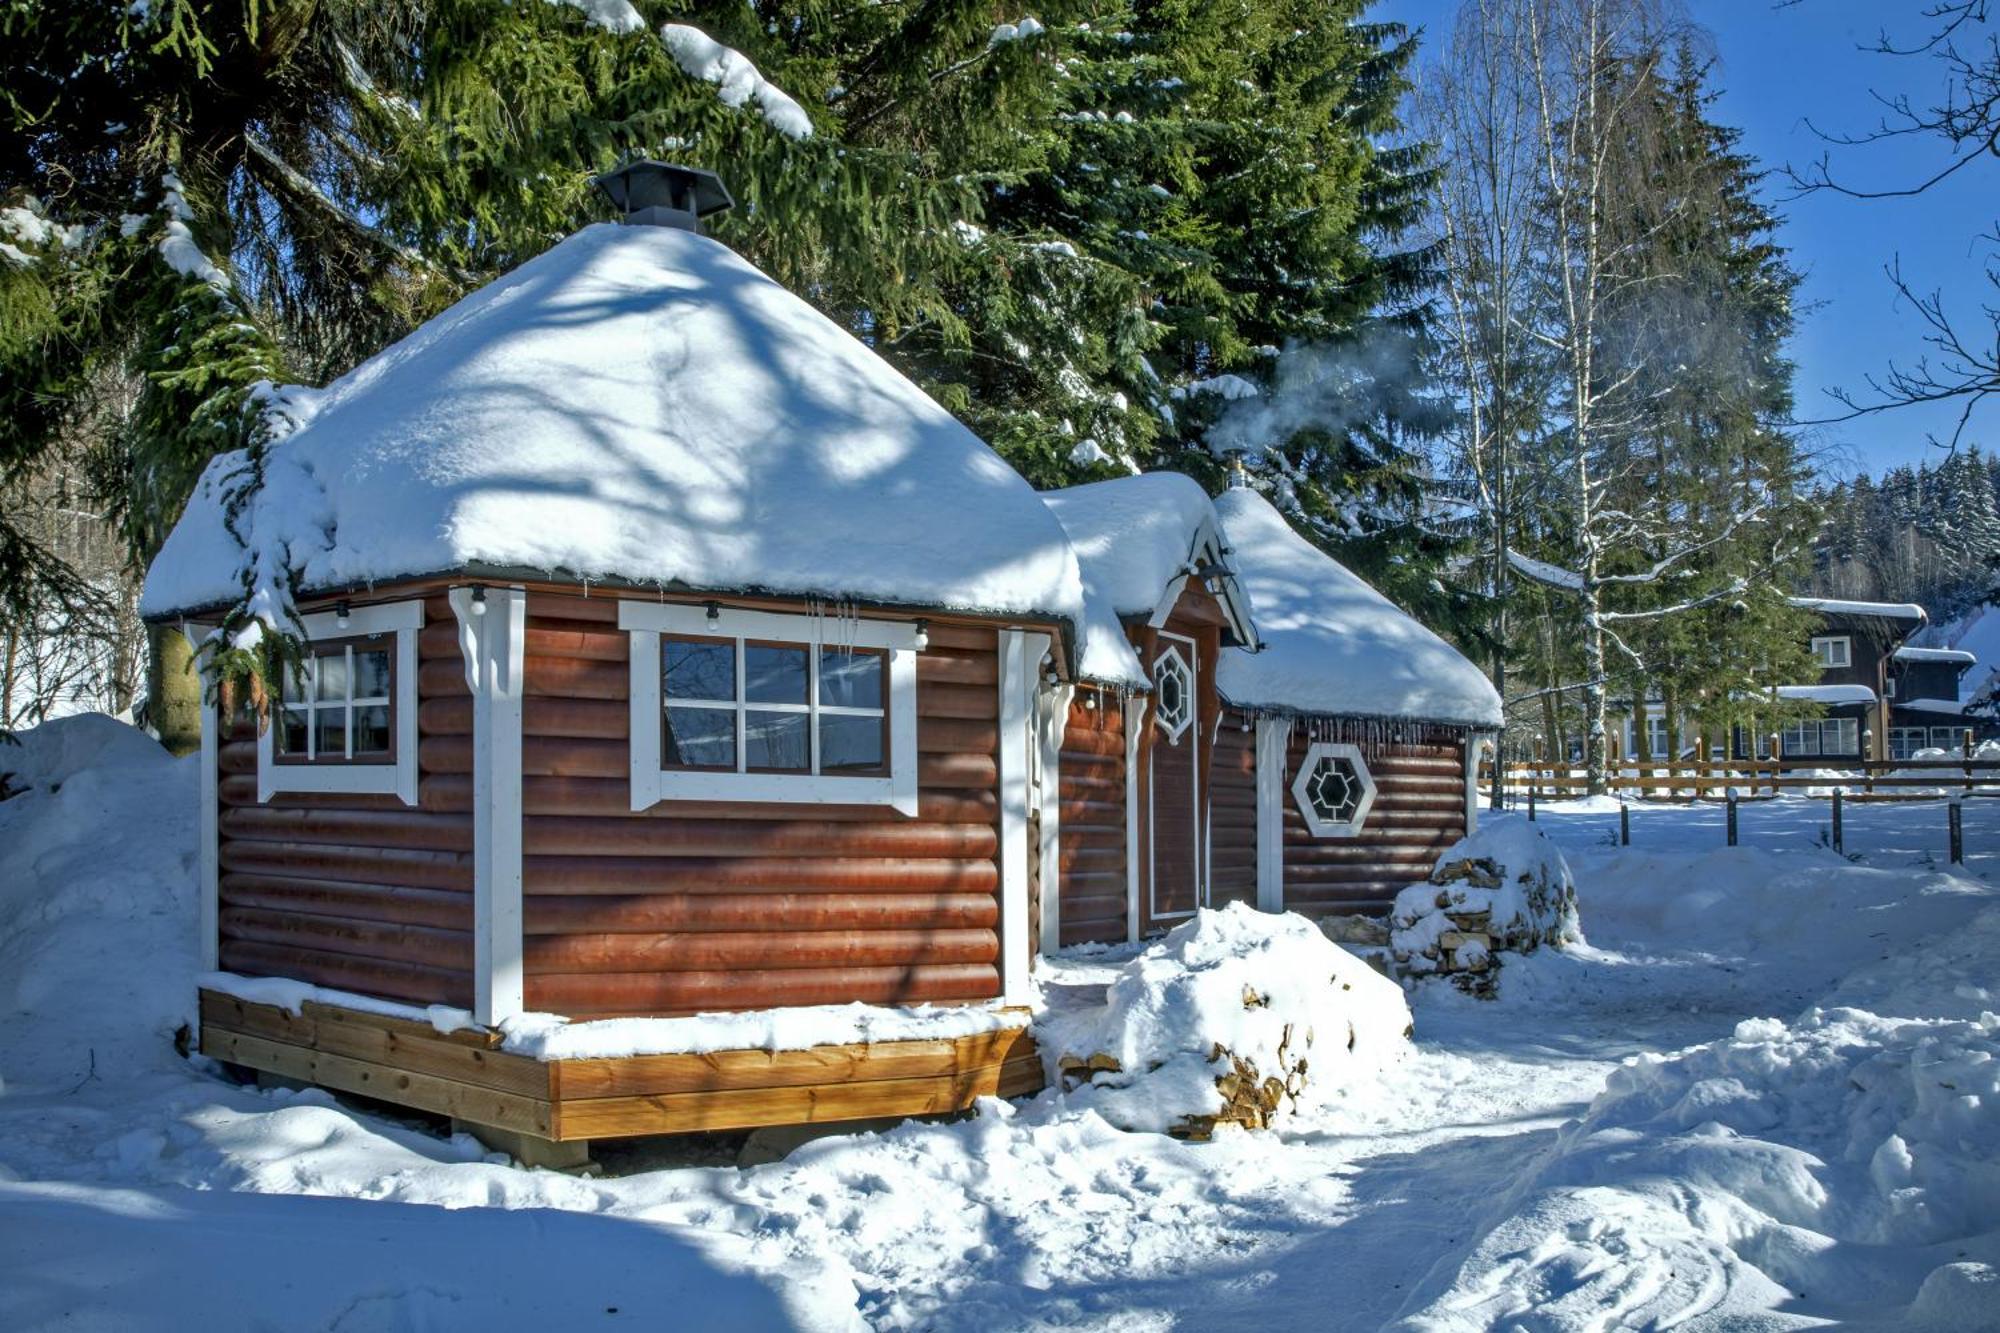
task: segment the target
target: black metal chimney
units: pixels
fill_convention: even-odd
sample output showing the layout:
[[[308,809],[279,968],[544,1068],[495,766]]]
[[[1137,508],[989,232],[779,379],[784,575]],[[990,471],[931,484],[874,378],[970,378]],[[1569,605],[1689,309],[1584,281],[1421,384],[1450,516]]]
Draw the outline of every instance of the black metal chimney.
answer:
[[[717,173],[646,159],[634,161],[593,179],[595,184],[621,213],[623,224],[666,226],[700,233],[700,220],[732,209],[734,201]]]

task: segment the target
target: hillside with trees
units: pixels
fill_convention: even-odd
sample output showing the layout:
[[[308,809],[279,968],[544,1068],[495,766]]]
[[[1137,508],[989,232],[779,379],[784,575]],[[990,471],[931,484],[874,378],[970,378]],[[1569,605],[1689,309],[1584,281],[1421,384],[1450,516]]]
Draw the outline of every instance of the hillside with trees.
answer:
[[[1919,603],[1937,623],[1949,620],[1985,600],[1993,589],[2000,564],[2000,460],[1971,445],[1957,449],[1936,466],[1897,467],[1874,478],[1864,472],[1820,490],[1814,501],[1826,522],[1817,542],[1810,591],[1827,596]]]

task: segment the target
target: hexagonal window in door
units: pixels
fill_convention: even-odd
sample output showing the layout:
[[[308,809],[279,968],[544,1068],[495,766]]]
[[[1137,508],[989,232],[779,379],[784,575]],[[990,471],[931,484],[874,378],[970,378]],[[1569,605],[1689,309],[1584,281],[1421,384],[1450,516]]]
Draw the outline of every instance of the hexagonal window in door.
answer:
[[[1317,742],[1309,746],[1292,785],[1292,794],[1313,836],[1321,838],[1353,837],[1361,831],[1376,794],[1376,786],[1359,749],[1350,743]]]
[[[1154,690],[1154,720],[1172,742],[1177,742],[1192,724],[1194,713],[1194,692],[1192,671],[1186,659],[1177,647],[1169,646],[1158,655],[1153,666]]]

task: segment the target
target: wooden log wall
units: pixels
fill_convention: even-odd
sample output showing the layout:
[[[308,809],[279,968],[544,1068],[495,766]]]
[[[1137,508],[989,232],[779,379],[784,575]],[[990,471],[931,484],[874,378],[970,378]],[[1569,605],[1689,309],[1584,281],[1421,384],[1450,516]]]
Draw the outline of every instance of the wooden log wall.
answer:
[[[629,649],[616,624],[617,600],[535,592],[529,595],[524,734],[524,857],[526,1002],[529,1008],[585,1017],[851,1002],[891,1004],[984,999],[999,995],[998,742],[997,635],[992,629],[930,624],[930,648],[918,658],[919,814],[913,819],[880,807],[664,802],[642,813],[628,810]]]
[[[1210,832],[1210,906],[1219,908],[1234,900],[1256,905],[1258,868],[1256,744],[1255,722],[1248,714],[1225,708],[1213,748],[1208,787]]]
[[[1301,719],[1292,726],[1284,793],[1284,896],[1287,909],[1314,915],[1385,912],[1400,888],[1428,876],[1440,854],[1466,833],[1465,732],[1456,728],[1387,723]],[[1345,741],[1359,746],[1378,790],[1361,832],[1357,837],[1322,839],[1312,835],[1290,791],[1308,746],[1316,740]]]
[[[426,628],[420,634],[419,805],[413,809],[393,795],[278,794],[262,805],[257,800],[257,727],[247,714],[231,721],[219,751],[219,956],[223,969],[250,975],[273,975],[412,1003],[469,1006],[472,1002],[472,828],[470,777],[470,709],[452,614],[441,596],[426,602]]]
[[[1116,692],[1080,686],[1071,705],[1059,753],[1060,849],[1060,946],[1125,940],[1127,932],[1126,799],[1126,747],[1122,698]]]

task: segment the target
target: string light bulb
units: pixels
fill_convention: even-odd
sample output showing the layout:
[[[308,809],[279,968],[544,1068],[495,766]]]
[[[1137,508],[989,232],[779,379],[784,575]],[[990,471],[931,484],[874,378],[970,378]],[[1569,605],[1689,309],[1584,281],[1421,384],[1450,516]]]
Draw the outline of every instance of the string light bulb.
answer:
[[[916,630],[914,640],[914,648],[920,652],[927,651],[930,641],[928,630],[928,620],[918,619],[915,623]]]
[[[486,612],[486,589],[482,586],[476,586],[472,591],[471,606],[472,615],[483,616]]]
[[[710,630],[716,629],[720,622],[720,607],[718,602],[711,600],[705,603],[706,623]]]
[[[350,626],[351,608],[349,602],[344,599],[337,603],[335,610],[335,619],[337,628],[344,630]]]

